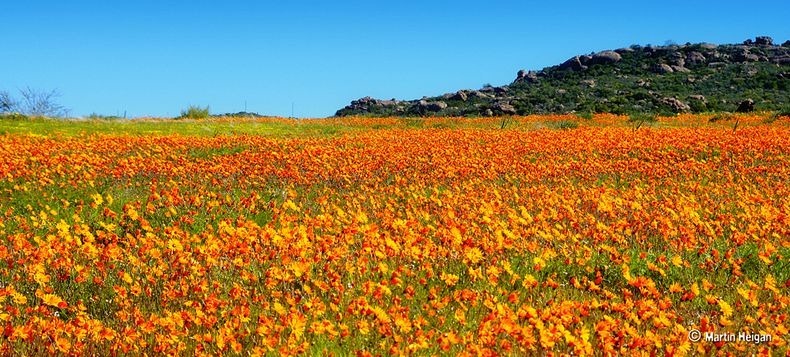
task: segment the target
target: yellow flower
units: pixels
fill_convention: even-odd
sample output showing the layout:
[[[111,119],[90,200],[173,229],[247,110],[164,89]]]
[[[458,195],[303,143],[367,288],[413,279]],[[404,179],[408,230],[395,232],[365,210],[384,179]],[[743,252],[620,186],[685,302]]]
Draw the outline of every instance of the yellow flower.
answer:
[[[18,305],[25,305],[27,302],[27,298],[23,295],[21,293],[15,292],[14,291],[13,297],[14,303]]]
[[[43,271],[36,271],[34,275],[34,279],[37,283],[41,285],[45,285],[50,281],[50,277],[42,270]]]
[[[440,279],[445,282],[448,286],[455,286],[459,279],[459,277],[458,276],[453,274],[449,274],[442,272],[440,275]]]
[[[274,311],[279,315],[284,315],[287,311],[284,306],[280,303],[279,302],[275,302],[273,305]]]
[[[57,224],[56,227],[57,228],[59,232],[64,234],[68,232],[70,227],[69,226],[62,218]]]
[[[291,330],[291,333],[298,338],[301,338],[303,335],[307,320],[305,315],[299,314],[292,314],[288,324]]]
[[[463,241],[462,236],[460,230],[456,227],[452,227],[451,230],[451,235],[453,239],[453,244],[456,245],[460,246],[461,245]]]
[[[454,313],[454,317],[461,325],[465,325],[466,323],[466,315],[464,310],[462,309],[457,309]]]
[[[371,307],[371,308],[377,319],[382,322],[386,323],[390,322],[390,319],[388,315],[385,310],[380,307],[376,306]]]
[[[677,267],[681,267],[683,262],[682,258],[678,255],[675,255],[672,259],[671,261],[673,265]]]
[[[138,213],[135,209],[131,208],[129,208],[126,213],[130,219],[135,221],[139,219],[139,215]]]
[[[65,302],[59,297],[57,295],[51,294],[45,294],[42,296],[42,300],[45,305],[56,307],[64,307]]]
[[[721,299],[718,301],[718,305],[720,308],[725,317],[730,317],[733,313],[733,309],[728,303]]]
[[[482,260],[483,259],[483,255],[479,248],[473,247],[474,248],[467,249],[465,255],[466,260],[470,262],[472,264],[476,264]]]
[[[170,239],[167,241],[167,245],[168,249],[175,251],[181,251],[183,250],[183,246],[179,240],[175,239]]]
[[[294,202],[289,199],[288,200],[287,199],[283,205],[283,207],[284,207],[291,210],[299,212],[297,211],[301,210],[299,208]]]
[[[58,337],[55,342],[58,349],[61,353],[67,353],[71,350],[71,345],[70,341],[66,338],[62,337]]]
[[[405,334],[409,333],[412,329],[412,325],[410,320],[401,316],[396,316],[394,319],[395,325],[399,328],[400,332]]]

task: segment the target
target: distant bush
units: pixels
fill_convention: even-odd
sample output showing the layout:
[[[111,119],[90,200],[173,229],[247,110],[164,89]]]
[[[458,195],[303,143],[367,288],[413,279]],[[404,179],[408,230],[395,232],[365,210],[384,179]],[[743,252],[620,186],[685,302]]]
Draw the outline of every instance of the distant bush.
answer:
[[[121,119],[123,118],[119,116],[105,115],[96,113],[92,113],[87,116],[86,115],[86,119],[95,120],[116,120]]]
[[[425,125],[425,121],[424,119],[414,118],[405,118],[401,120],[400,121],[400,122],[409,128],[421,128]]]
[[[699,113],[704,112],[708,110],[708,106],[707,103],[701,100],[697,99],[691,99],[687,102],[691,110],[691,112],[695,113]]]
[[[15,121],[26,121],[34,119],[26,115],[18,113],[0,113],[0,119],[4,120]]]
[[[652,124],[658,121],[656,114],[642,113],[635,113],[630,115],[629,114],[628,122],[632,124],[633,130],[637,130],[645,124]]]
[[[772,123],[780,119],[781,118],[790,118],[790,105],[788,105],[781,109],[777,111],[776,111],[770,116],[766,119],[766,123]]]
[[[500,125],[500,129],[504,129],[509,125],[514,122],[515,122],[515,119],[511,116],[504,116],[501,118]]]
[[[559,120],[561,121],[556,121],[550,122],[547,124],[550,128],[564,130],[577,128],[580,125],[577,122],[568,120]]]
[[[186,109],[181,111],[179,118],[198,119],[205,119],[210,117],[209,106],[203,107],[191,105]]]
[[[790,103],[786,103],[782,108],[777,111],[777,114],[780,116],[790,116]]]
[[[214,117],[246,117],[259,118],[263,118],[268,117],[255,112],[251,112],[241,111],[239,112],[233,113],[215,114],[211,116]]]

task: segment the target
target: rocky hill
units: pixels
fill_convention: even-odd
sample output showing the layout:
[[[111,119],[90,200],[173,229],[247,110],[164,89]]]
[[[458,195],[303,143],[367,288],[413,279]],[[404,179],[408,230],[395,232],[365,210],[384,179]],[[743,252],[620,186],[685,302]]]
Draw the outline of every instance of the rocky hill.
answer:
[[[512,84],[495,87],[489,86],[475,90],[460,90],[456,92],[417,100],[383,100],[367,97],[352,101],[349,105],[337,111],[336,116],[362,115],[431,116],[523,115],[537,113],[622,113],[645,112],[667,113],[720,111],[777,110],[786,108],[790,102],[790,40],[778,45],[770,37],[762,36],[741,44],[717,45],[708,43],[659,46],[634,46],[573,57],[561,64],[536,71],[519,70]]]

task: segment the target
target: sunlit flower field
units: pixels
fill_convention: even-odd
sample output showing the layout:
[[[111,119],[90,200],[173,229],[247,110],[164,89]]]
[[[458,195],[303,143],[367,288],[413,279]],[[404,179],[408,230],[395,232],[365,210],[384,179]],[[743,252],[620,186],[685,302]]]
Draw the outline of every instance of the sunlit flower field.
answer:
[[[677,116],[639,127],[622,116],[600,115],[588,120],[572,116],[535,116],[504,119],[435,118],[431,119],[358,118],[305,121],[278,119],[256,121],[228,119],[213,122],[49,123],[0,122],[0,355],[550,355],[607,355],[790,354],[790,119],[752,115],[711,122],[710,116]],[[740,333],[751,338],[715,341],[708,337]]]

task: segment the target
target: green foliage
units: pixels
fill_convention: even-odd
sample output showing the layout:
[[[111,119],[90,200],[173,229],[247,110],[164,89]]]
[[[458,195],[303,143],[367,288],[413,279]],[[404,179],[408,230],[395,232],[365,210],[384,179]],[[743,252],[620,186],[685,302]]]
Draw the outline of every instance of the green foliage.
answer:
[[[196,119],[206,119],[210,117],[209,106],[204,107],[206,108],[194,105],[190,105],[187,109],[181,111],[179,118]]]
[[[260,113],[253,112],[239,111],[241,112],[231,113],[217,114],[213,114],[212,117],[235,117],[256,118],[263,118],[267,117],[267,116],[259,114]]]
[[[420,128],[424,127],[425,121],[425,120],[417,118],[406,118],[400,121],[405,126],[409,128]]]
[[[127,120],[58,120],[36,117],[30,117],[18,114],[0,115],[0,133],[17,134],[31,134],[51,136],[75,136],[82,135],[124,133],[130,135],[178,135],[211,137],[243,134],[248,135],[261,135],[271,137],[327,137],[357,131],[365,128],[365,124],[355,124],[341,125],[330,120],[310,120],[298,121],[294,120],[246,121],[229,124],[221,121],[140,120],[133,119]]]
[[[31,117],[23,114],[17,113],[9,113],[7,114],[0,114],[0,120],[13,121],[28,121],[34,118]]]
[[[658,120],[656,114],[646,113],[634,113],[629,115],[628,122],[632,124],[633,130],[637,130],[645,124],[651,125]]]
[[[691,109],[691,111],[695,113],[699,113],[708,111],[708,107],[707,103],[701,100],[692,98],[689,98],[688,103]]]
[[[87,116],[86,115],[86,119],[93,120],[115,120],[124,119],[120,116],[106,115],[96,113],[92,113]]]
[[[783,118],[786,119],[790,119],[790,103],[783,108],[776,111],[770,116],[766,119],[766,123],[772,123]]]
[[[580,125],[577,122],[568,120],[561,120],[559,121],[552,121],[547,123],[547,127],[548,126],[553,129],[565,130],[570,129],[574,129],[578,127]]]
[[[504,116],[501,118],[500,125],[500,129],[504,129],[516,120],[513,117],[509,116]]]

